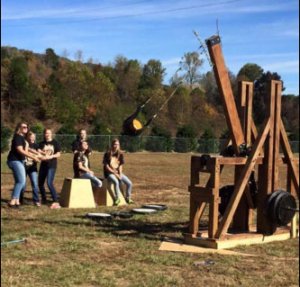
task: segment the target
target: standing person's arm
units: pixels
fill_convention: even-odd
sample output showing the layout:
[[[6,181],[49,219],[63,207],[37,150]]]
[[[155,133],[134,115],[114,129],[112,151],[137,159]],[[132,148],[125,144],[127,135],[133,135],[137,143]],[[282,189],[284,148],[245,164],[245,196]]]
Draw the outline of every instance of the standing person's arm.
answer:
[[[59,158],[61,155],[61,153],[60,152],[57,152],[52,155],[48,156],[48,160],[49,159]]]
[[[17,152],[21,154],[22,155],[26,156],[32,159],[37,162],[40,162],[40,157],[32,155],[32,154],[25,149],[24,149],[22,145],[17,145],[16,148]]]
[[[45,159],[45,157],[42,157],[46,155],[46,153],[45,153],[39,149],[38,143],[37,145],[35,142],[31,148],[29,144],[28,151],[31,153],[35,155],[40,156],[41,159]]]
[[[40,154],[37,150],[30,148],[28,148],[28,152],[33,153],[31,154],[39,155]]]
[[[43,155],[42,158],[43,161],[48,161],[56,157],[54,157],[54,156],[56,148],[55,146],[54,149],[54,154],[52,155],[51,156],[47,150],[45,150],[45,144],[46,143],[42,142],[40,144],[39,142],[38,148],[37,150],[39,154]],[[59,154],[58,158],[60,156]]]
[[[60,144],[56,141],[54,139],[54,153],[52,158],[56,158],[56,159],[60,157],[61,155],[61,148]]]
[[[79,152],[80,144],[80,142],[76,139],[72,144],[72,151],[74,154],[78,152]]]
[[[47,160],[56,159],[60,157],[61,155],[61,147],[59,143],[57,141],[53,140],[54,151],[52,152],[55,152],[51,155],[47,156]]]
[[[45,156],[47,156],[47,153],[41,149],[39,147],[37,151],[39,151],[37,152]]]

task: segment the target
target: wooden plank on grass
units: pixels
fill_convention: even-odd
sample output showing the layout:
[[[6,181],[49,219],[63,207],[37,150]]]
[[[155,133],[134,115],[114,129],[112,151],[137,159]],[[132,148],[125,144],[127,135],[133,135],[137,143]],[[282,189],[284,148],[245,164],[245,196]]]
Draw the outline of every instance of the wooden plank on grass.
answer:
[[[253,256],[255,257],[258,255],[252,254],[250,254],[242,253],[230,250],[215,249],[211,248],[206,248],[198,246],[184,244],[183,242],[173,240],[175,241],[163,241],[160,246],[159,249],[161,251],[183,252],[194,253],[215,253],[225,255],[249,256]]]

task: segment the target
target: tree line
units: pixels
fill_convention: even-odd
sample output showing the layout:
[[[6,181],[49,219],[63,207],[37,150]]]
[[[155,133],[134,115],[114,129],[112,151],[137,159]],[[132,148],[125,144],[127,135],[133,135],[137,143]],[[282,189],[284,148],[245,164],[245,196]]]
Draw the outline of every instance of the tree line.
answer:
[[[18,120],[25,120],[32,124],[36,130],[51,125],[57,134],[75,134],[78,128],[86,128],[90,134],[121,134],[123,120],[134,112],[136,107],[151,97],[151,101],[146,106],[139,115],[140,121],[144,122],[157,112],[178,84],[182,82],[180,87],[146,132],[146,135],[208,138],[219,138],[226,137],[228,133],[221,100],[213,72],[199,73],[203,64],[203,60],[198,52],[189,52],[184,54],[178,66],[178,70],[173,76],[168,84],[164,84],[165,69],[160,61],[156,59],[150,59],[147,63],[143,64],[136,59],[128,59],[123,56],[116,56],[113,62],[105,65],[91,61],[83,62],[81,57],[74,61],[57,55],[52,48],[47,48],[43,54],[37,54],[30,51],[9,47],[1,47],[1,128],[12,129]],[[255,87],[253,107],[253,115],[256,125],[260,126],[264,119],[267,94],[267,84],[270,79],[281,80],[280,76],[277,72],[265,71],[255,63],[246,63],[236,75],[229,71],[230,78],[235,96],[237,92],[238,81],[243,80],[253,81]],[[282,100],[282,117],[291,140],[299,140],[299,95],[285,95]]]

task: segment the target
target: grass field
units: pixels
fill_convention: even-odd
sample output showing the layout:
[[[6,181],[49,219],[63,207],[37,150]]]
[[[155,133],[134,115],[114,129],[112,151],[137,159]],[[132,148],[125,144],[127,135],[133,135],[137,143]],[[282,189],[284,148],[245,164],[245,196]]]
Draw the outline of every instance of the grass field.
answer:
[[[295,239],[259,245],[242,246],[232,250],[257,255],[253,257],[213,254],[202,254],[159,251],[159,247],[163,238],[176,238],[181,239],[188,226],[189,202],[189,194],[187,190],[190,174],[190,154],[162,153],[135,153],[126,155],[124,171],[134,183],[133,196],[135,203],[134,207],[139,207],[143,204],[154,203],[167,204],[168,210],[151,215],[136,215],[129,219],[116,219],[109,221],[93,221],[85,217],[86,212],[100,212],[131,209],[133,207],[98,207],[94,209],[65,209],[51,210],[48,206],[34,207],[31,203],[31,188],[28,182],[25,205],[18,210],[11,210],[7,206],[13,184],[13,178],[6,164],[6,154],[1,155],[1,243],[26,237],[26,243],[9,244],[1,248],[1,286],[118,286],[123,287],[156,286],[299,286],[299,240]],[[58,191],[60,192],[65,177],[72,176],[72,154],[63,154],[60,159],[55,182]],[[93,153],[91,164],[97,175],[102,176],[102,153]],[[232,169],[225,169],[223,173],[222,184],[231,184]],[[211,259],[212,265],[197,264]]]

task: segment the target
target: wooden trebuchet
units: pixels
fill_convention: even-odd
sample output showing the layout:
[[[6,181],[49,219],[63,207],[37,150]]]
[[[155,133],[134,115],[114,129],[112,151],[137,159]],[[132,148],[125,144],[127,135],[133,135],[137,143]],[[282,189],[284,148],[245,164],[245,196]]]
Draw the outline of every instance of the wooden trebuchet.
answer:
[[[244,81],[239,83],[239,100],[237,106],[234,99],[227,70],[222,53],[220,36],[213,36],[206,41],[213,66],[216,79],[224,107],[224,111],[230,133],[228,144],[232,143],[233,151],[228,153],[232,156],[191,156],[191,177],[189,189],[190,195],[190,218],[189,233],[185,234],[185,239],[187,243],[218,248],[218,246],[235,246],[227,243],[231,238],[233,242],[238,242],[240,238],[249,239],[248,242],[259,243],[261,239],[257,239],[259,234],[275,236],[274,240],[287,239],[289,235],[295,236],[294,227],[288,227],[289,222],[294,225],[296,221],[292,220],[296,211],[296,196],[299,201],[299,172],[297,162],[293,155],[281,117],[281,97],[282,85],[281,81],[269,81],[268,100],[266,117],[262,129],[258,133],[252,118],[253,83]],[[234,166],[234,186],[220,187],[223,166]],[[209,209],[208,228],[203,231],[199,231],[199,224],[207,205]],[[286,165],[286,191],[280,186],[279,171],[281,165]],[[257,215],[256,224],[253,224],[253,212],[257,208]],[[209,173],[208,178],[204,183],[200,174]],[[240,244],[248,244],[241,239]],[[257,171],[257,183],[254,176]],[[279,153],[283,150],[283,155]]]

